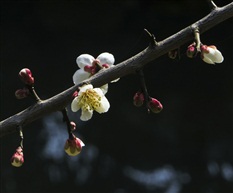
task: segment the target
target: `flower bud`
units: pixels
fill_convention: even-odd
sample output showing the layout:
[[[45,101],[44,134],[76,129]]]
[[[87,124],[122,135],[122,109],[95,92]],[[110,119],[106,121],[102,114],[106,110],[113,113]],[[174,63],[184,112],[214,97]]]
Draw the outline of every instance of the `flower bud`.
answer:
[[[197,53],[196,44],[197,43],[192,43],[194,44],[189,45],[186,52],[187,57],[191,58],[195,57]]]
[[[215,46],[211,45],[212,46],[202,45],[201,48],[201,57],[203,61],[209,64],[222,63],[224,59],[221,53]]]
[[[18,167],[22,166],[22,165],[24,162],[23,150],[21,146],[19,146],[16,150],[16,151],[11,158],[11,164],[16,167]]]
[[[71,131],[74,131],[76,128],[76,123],[72,121],[70,123]]]
[[[72,96],[72,98],[74,98],[78,96],[78,91],[75,91]]]
[[[27,68],[22,69],[19,73],[19,76],[22,81],[23,82],[27,85],[33,85],[34,83],[34,77],[33,79],[31,71]]]
[[[168,52],[168,57],[172,59],[175,59],[177,57],[178,51],[177,49],[173,50],[172,50]]]
[[[24,89],[20,89],[16,90],[15,95],[17,99],[22,99],[28,97],[30,93],[28,89],[26,88],[22,88]]]
[[[154,113],[159,113],[163,108],[162,104],[158,100],[154,98],[150,98],[150,100],[148,104],[149,109]]]
[[[139,92],[135,93],[135,94],[133,98],[133,104],[137,107],[139,107],[143,105],[144,101],[144,94],[142,92]]]
[[[64,147],[66,153],[70,156],[74,156],[78,155],[81,151],[83,146],[85,146],[85,145],[80,139],[73,135],[73,139],[67,139],[67,140]]]

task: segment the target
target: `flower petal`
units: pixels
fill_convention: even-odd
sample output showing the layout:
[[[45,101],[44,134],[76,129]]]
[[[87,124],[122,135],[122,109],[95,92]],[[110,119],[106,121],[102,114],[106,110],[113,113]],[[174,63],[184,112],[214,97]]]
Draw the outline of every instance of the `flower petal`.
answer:
[[[93,112],[93,110],[86,110],[82,109],[82,111],[80,119],[83,121],[87,121],[92,118]]]
[[[75,97],[72,102],[71,105],[71,109],[73,112],[77,112],[80,108],[80,106],[78,104],[78,97]]]
[[[100,87],[100,88],[102,91],[104,95],[108,92],[108,84],[106,84]]]
[[[84,92],[88,89],[93,89],[93,86],[90,84],[86,84],[88,85],[84,85],[81,87],[79,87],[79,95],[82,95],[80,94]]]
[[[80,69],[76,71],[73,76],[73,83],[77,85],[78,84],[83,81],[89,78],[90,77],[90,73],[86,72],[82,69]]]
[[[83,54],[79,56],[78,56],[76,60],[76,62],[79,67],[79,68],[83,69],[86,65],[92,65],[92,63],[95,59],[94,57],[88,54]]]
[[[101,99],[100,106],[99,107],[95,109],[98,113],[103,113],[108,111],[110,107],[110,103],[109,102],[105,96],[104,95]]]
[[[209,64],[215,64],[211,59],[204,54],[202,57],[203,61]]]
[[[224,59],[221,52],[219,50],[215,50],[215,62],[218,63],[222,63]]]
[[[109,53],[105,52],[101,54],[97,57],[97,60],[99,60],[101,65],[104,64],[108,64],[110,67],[114,64],[115,60],[113,55]]]

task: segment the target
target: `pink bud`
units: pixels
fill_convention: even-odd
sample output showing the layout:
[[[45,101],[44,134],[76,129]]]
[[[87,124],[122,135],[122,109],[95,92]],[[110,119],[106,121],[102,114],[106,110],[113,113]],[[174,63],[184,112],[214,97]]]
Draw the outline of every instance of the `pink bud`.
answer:
[[[186,52],[187,57],[191,58],[195,57],[197,53],[196,44],[197,43],[192,43],[194,44],[189,45]]]
[[[33,79],[31,71],[27,68],[22,69],[19,73],[19,76],[22,81],[23,82],[27,85],[33,85],[34,83],[34,77]]]
[[[75,156],[79,154],[81,151],[83,146],[85,146],[85,144],[78,138],[74,135],[73,134],[73,139],[67,139],[67,140],[64,147],[66,153],[71,156]]]
[[[76,128],[76,123],[72,121],[70,123],[71,131],[74,131]]]
[[[135,93],[135,94],[133,98],[133,104],[138,107],[142,106],[144,102],[144,94],[142,92],[139,92]]]
[[[74,98],[78,96],[78,91],[75,91],[72,96]]]
[[[154,98],[150,98],[150,100],[148,104],[149,109],[154,113],[159,113],[163,108],[162,104],[158,100]]]
[[[23,150],[21,146],[19,146],[16,150],[16,151],[11,158],[11,164],[16,167],[18,167],[22,166],[22,165],[24,162]]]
[[[24,89],[20,89],[16,90],[15,95],[17,99],[22,99],[28,97],[30,93],[28,89],[26,88],[22,88]]]

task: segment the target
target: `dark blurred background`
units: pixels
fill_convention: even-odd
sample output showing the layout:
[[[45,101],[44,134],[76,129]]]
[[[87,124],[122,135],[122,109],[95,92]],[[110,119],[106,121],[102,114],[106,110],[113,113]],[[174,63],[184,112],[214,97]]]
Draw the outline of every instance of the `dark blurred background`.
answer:
[[[10,158],[18,145],[19,139],[17,133],[1,138],[0,164],[1,186],[1,193],[191,193],[233,193],[233,118],[232,43],[232,18],[201,35],[202,42],[208,45],[215,44],[222,53],[225,59],[223,63],[214,66],[204,63],[200,58],[190,59],[186,57],[185,50],[189,44],[180,47],[180,58],[173,60],[163,56],[147,65],[144,70],[149,94],[162,102],[164,109],[160,114],[147,114],[145,107],[137,108],[132,103],[133,96],[140,86],[139,78],[135,75],[130,75],[122,78],[117,83],[111,84],[107,96],[111,104],[110,112],[100,115],[96,112],[92,119],[86,123],[79,120],[80,113],[72,113],[68,105],[69,117],[79,126],[75,134],[85,142],[86,146],[78,156],[70,157],[65,154],[63,147],[67,138],[66,127],[62,120],[62,114],[57,112],[40,119],[25,127],[24,134],[24,150],[25,162],[21,168],[15,168],[10,165]],[[1,1],[1,95],[0,114],[1,120],[19,112],[32,104],[33,100],[27,99],[19,101],[14,96],[15,90],[24,86],[18,78],[18,73],[22,68],[27,67],[31,69],[36,80],[36,90],[43,100],[48,98],[72,86],[72,75],[78,68],[75,62],[76,57],[83,53],[87,53],[96,57],[101,53],[106,51],[111,53],[115,56],[116,64],[132,56],[147,47],[148,41],[144,28],[155,34],[158,42],[207,15],[210,11],[206,0],[195,1],[187,0],[173,1],[169,0],[159,1],[154,0],[116,1],[93,0],[81,1],[26,1]],[[215,0],[218,6],[226,5],[231,0]]]

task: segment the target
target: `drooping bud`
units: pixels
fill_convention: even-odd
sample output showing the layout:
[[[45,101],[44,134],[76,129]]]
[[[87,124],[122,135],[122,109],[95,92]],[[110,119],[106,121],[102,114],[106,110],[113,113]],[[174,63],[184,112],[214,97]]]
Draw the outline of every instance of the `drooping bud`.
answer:
[[[76,128],[76,123],[72,121],[70,123],[71,131],[74,131]]]
[[[144,99],[144,94],[143,93],[139,91],[140,92],[135,93],[134,97],[133,98],[133,104],[138,107],[142,106],[144,102],[145,98]]]
[[[210,45],[212,46],[202,45],[201,48],[201,57],[203,61],[209,64],[222,63],[224,59],[220,51],[218,50],[217,50],[216,46]]]
[[[196,43],[192,43],[192,44],[188,46],[186,53],[187,57],[192,58],[196,56],[197,52]]]
[[[22,69],[19,73],[19,76],[22,81],[23,82],[27,85],[33,85],[34,83],[34,76],[33,78],[31,71],[27,68]]]
[[[30,91],[26,88],[22,88],[24,89],[20,89],[16,90],[15,95],[17,99],[22,99],[28,97],[30,95]]]
[[[83,146],[85,146],[85,144],[78,138],[74,135],[73,134],[73,139],[67,139],[67,140],[64,147],[66,153],[70,156],[74,156],[78,155],[81,151]]]
[[[162,104],[158,100],[154,98],[150,98],[150,100],[148,104],[149,109],[154,113],[159,113],[163,108]]]
[[[22,165],[24,162],[23,150],[21,146],[19,146],[16,150],[16,151],[11,158],[11,164],[16,167],[18,167],[22,166]]]
[[[172,59],[175,59],[177,57],[178,51],[177,49],[173,50],[172,50],[168,52],[168,57]]]

